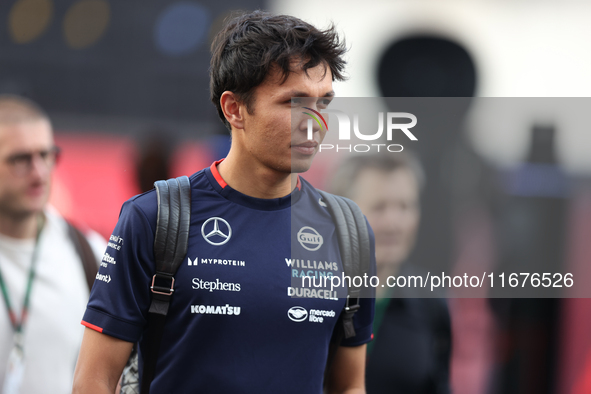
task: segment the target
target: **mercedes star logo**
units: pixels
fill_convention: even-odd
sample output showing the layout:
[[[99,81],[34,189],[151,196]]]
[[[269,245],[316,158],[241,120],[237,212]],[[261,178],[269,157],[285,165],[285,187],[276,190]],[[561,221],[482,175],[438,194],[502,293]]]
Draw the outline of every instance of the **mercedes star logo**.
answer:
[[[201,232],[204,239],[210,244],[216,246],[222,245],[229,241],[231,237],[232,233],[231,227],[227,221],[219,217],[212,217],[205,221],[201,228]],[[209,223],[213,222],[213,224]]]

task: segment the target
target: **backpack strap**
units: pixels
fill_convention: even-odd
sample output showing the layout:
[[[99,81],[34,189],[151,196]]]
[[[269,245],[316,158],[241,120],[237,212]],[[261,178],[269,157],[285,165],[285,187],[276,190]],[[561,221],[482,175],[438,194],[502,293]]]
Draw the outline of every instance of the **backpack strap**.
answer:
[[[350,277],[357,276],[361,276],[369,271],[370,263],[370,244],[369,233],[364,216],[359,207],[352,201],[344,197],[333,195],[324,191],[318,190],[326,205],[335,223],[336,232],[338,236],[342,262],[345,275]],[[355,336],[355,331],[353,323],[353,317],[355,313],[360,307],[359,300],[361,292],[361,288],[349,287],[346,304],[341,314],[345,339]]]
[[[147,349],[143,359],[143,369],[141,387],[141,394],[149,394],[150,385],[154,377],[159,350],[166,318],[174,288],[174,276],[186,255],[187,251],[191,209],[191,191],[189,177],[183,176],[165,181],[155,182],[158,200],[158,215],[154,243],[154,252],[156,271],[153,277],[150,289],[152,298],[148,316],[147,334]]]
[[[68,235],[74,245],[76,251],[84,268],[85,276],[89,291],[91,290],[95,280],[96,275],[98,271],[98,266],[96,258],[88,241],[84,234],[66,219],[68,230]]]
[[[318,190],[335,224],[344,272],[348,277],[361,276],[369,271],[371,256],[369,233],[364,216],[359,207],[352,201],[346,198]],[[343,339],[355,336],[353,320],[354,315],[360,307],[359,301],[361,289],[349,287],[345,306],[336,324],[329,346],[324,375],[324,384],[327,385],[332,375],[334,357]]]

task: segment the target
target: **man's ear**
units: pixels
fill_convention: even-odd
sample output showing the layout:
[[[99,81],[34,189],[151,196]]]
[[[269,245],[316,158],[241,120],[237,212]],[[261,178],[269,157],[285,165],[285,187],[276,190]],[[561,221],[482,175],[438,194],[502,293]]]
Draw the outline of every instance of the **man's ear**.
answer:
[[[229,122],[233,129],[244,129],[244,114],[246,111],[245,105],[237,100],[238,99],[234,93],[230,91],[224,91],[220,98],[220,102],[221,108],[224,114],[227,121]]]

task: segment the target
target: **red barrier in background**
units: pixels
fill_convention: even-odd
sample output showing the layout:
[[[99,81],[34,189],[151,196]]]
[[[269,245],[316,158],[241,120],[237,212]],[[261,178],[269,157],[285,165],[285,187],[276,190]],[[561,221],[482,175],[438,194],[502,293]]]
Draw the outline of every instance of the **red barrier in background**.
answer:
[[[127,138],[118,136],[92,135],[86,134],[56,134],[56,143],[61,149],[61,156],[54,175],[52,192],[50,201],[65,217],[82,226],[87,225],[107,238],[115,226],[122,202],[139,192],[136,180],[135,163],[136,152],[133,141]]]
[[[67,218],[82,227],[86,226],[91,228],[108,238],[116,224],[121,206],[126,200],[140,192],[136,176],[136,159],[137,151],[135,141],[127,137],[112,135],[83,133],[85,134],[56,134],[56,143],[61,149],[61,156],[54,175],[50,203]],[[189,175],[211,164],[214,159],[209,150],[207,144],[195,142],[182,143],[172,156],[171,169],[171,176]]]

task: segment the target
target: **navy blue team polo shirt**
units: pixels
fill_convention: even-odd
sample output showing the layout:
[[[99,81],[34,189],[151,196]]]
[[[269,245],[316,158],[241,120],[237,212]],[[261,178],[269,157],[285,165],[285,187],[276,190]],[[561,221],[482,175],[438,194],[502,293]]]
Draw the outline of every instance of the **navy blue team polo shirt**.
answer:
[[[315,188],[302,179],[290,196],[274,199],[260,199],[247,196],[227,186],[217,171],[217,163],[190,176],[192,209],[187,258],[175,276],[175,292],[171,302],[151,391],[157,393],[322,393],[323,375],[331,335],[345,301],[331,296],[330,291],[314,291],[309,298],[294,298],[293,281],[304,275],[321,276],[341,275],[342,268],[334,225]],[[89,328],[126,341],[140,343],[140,358],[145,345],[143,338],[150,301],[150,283],[155,270],[153,246],[157,215],[157,197],[153,189],[125,202],[103,258],[82,323]],[[374,299],[363,299],[354,321],[357,335],[342,342],[346,346],[361,345],[371,341]],[[303,231],[321,235],[311,244],[297,234]],[[372,232],[372,265],[375,269]]]

